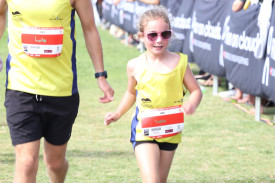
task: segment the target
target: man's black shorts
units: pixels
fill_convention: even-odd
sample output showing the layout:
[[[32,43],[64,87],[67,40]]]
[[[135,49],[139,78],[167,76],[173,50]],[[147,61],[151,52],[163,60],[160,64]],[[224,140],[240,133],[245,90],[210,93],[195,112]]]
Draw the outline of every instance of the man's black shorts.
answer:
[[[79,103],[79,93],[66,97],[56,97],[36,95],[18,91],[6,89],[6,93],[5,104],[7,116],[7,120],[13,145],[21,144],[41,139],[42,136],[50,143],[54,145],[62,145],[66,143],[70,138],[73,124],[77,115],[78,111]]]

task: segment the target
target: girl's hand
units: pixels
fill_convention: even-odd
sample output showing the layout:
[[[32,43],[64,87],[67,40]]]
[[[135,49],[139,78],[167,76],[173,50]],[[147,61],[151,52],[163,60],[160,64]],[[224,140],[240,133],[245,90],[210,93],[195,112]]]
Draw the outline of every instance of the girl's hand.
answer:
[[[185,114],[188,115],[193,114],[195,112],[196,108],[194,105],[188,102],[186,103],[184,103],[182,107],[184,111]]]
[[[105,117],[104,124],[107,126],[113,122],[117,121],[119,119],[119,115],[116,113],[114,113],[110,112],[106,114]]]

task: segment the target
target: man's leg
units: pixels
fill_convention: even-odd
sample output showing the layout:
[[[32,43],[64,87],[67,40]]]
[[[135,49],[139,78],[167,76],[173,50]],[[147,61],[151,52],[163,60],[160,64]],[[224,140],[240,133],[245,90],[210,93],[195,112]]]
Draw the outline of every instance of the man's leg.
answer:
[[[69,167],[68,162],[65,157],[66,155],[66,153],[67,143],[63,145],[53,145],[49,143],[45,140],[44,143],[44,161],[46,165],[47,171],[51,181],[51,183],[64,183],[66,175],[68,168]]]
[[[16,159],[15,170],[14,183],[35,183],[36,181],[36,176],[38,168],[39,161],[39,157],[40,139],[36,141],[30,142],[22,144],[16,145],[14,149],[15,149]]]

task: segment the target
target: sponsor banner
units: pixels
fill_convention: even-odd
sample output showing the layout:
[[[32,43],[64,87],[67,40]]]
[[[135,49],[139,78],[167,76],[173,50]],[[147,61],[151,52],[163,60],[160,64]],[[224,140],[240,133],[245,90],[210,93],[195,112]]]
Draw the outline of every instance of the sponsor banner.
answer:
[[[142,2],[142,1],[137,0],[136,2],[135,0],[136,4],[135,9],[136,7],[135,12],[138,17],[139,16],[144,13],[147,9],[152,8],[154,5],[147,4]]]
[[[121,3],[117,4],[119,5],[114,5],[112,1],[113,0],[108,0],[106,1],[104,0],[102,4],[102,11],[103,19],[104,19],[109,22],[119,27],[122,27],[122,24],[120,22],[119,15],[120,13],[119,8]]]
[[[192,22],[192,14],[195,1],[185,0],[169,0],[165,1],[161,1],[161,5],[165,6],[168,9],[169,15],[171,17],[171,26],[173,34],[173,35],[169,43],[168,50],[171,51],[176,52],[180,52],[185,54],[188,55],[188,61],[190,62],[194,62],[193,55],[191,51],[190,52],[189,40]]]
[[[261,80],[264,93],[267,96],[274,102],[275,102],[275,2],[273,5],[273,10],[271,19],[270,23],[271,22],[267,39],[266,54],[265,63],[263,68]]]
[[[122,0],[116,5],[114,5],[112,1],[108,0],[109,1],[103,1],[103,8],[102,12],[103,14],[103,18],[115,25],[119,27],[129,33],[134,34],[137,32],[137,24],[138,16],[144,12],[144,11],[153,6],[139,1],[131,2],[126,1],[128,0]]]
[[[201,69],[212,74],[223,77],[225,76],[224,64],[219,61],[219,52],[221,45],[222,33],[223,29],[224,21],[228,13],[231,9],[232,4],[233,0],[196,0],[195,3],[193,12],[192,17],[192,29],[190,35],[190,48],[194,55],[195,62],[199,65]]]
[[[257,59],[254,57],[254,53],[256,50],[257,45],[260,40],[259,32],[259,28],[257,25],[257,18],[259,13],[260,5],[258,4],[249,6],[247,10],[241,10],[237,12],[231,11],[229,15],[226,17],[223,29],[222,40],[222,44],[220,50],[220,62],[223,62],[225,67],[226,77],[236,88],[238,88],[244,92],[255,96],[259,96],[264,97],[263,91],[261,85],[261,77],[262,69],[264,64],[264,60]]]
[[[125,1],[127,0],[121,1],[121,5],[119,11],[119,19],[122,26],[120,27],[129,33],[134,34],[137,32],[136,21],[135,9],[136,3]]]
[[[106,0],[108,1],[103,1],[102,4],[102,18],[107,21],[112,22],[111,12],[112,6],[112,0]]]

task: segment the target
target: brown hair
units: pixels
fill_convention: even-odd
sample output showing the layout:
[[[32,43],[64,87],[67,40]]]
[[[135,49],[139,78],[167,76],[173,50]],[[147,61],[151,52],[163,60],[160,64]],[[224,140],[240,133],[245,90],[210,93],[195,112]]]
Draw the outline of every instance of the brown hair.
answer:
[[[168,16],[168,12],[166,8],[163,6],[155,6],[151,9],[147,10],[140,16],[138,24],[138,29],[140,32],[144,32],[144,28],[150,20],[161,19],[162,19],[169,25],[169,29],[171,29],[171,26],[170,21]]]

